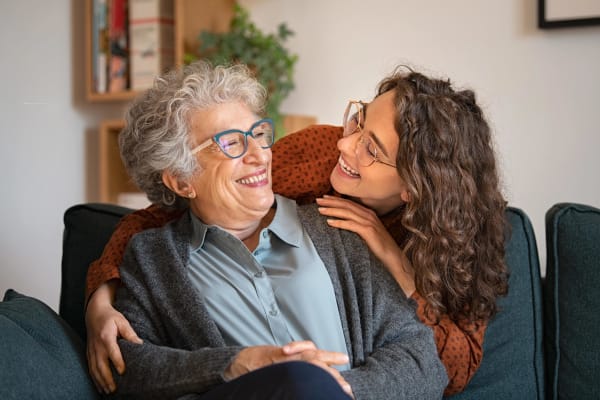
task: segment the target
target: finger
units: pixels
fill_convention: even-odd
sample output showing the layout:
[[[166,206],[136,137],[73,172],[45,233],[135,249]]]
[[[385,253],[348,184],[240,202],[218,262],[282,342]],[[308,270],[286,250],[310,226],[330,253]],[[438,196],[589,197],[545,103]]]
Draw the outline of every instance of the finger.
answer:
[[[124,319],[116,322],[117,327],[119,335],[126,340],[138,344],[143,344],[143,340],[139,337],[126,319]]]
[[[313,361],[312,364],[320,367],[328,372],[338,383],[344,391],[346,393],[353,398],[353,393],[350,385],[341,374],[338,370],[318,361]]]
[[[334,365],[341,365],[349,363],[349,358],[347,354],[339,352],[335,352],[319,350],[317,353],[318,360],[324,363],[329,366]]]
[[[296,342],[291,342],[283,346],[282,350],[285,355],[289,355],[298,353],[303,352],[309,350],[316,350],[317,348],[315,344],[311,341],[294,341]]]
[[[88,369],[93,382],[98,392],[104,392],[104,382],[102,382],[102,377],[97,372],[95,366],[95,354],[92,348],[91,342],[88,342],[87,350],[86,350],[88,362]]]
[[[113,378],[112,373],[110,368],[108,355],[104,353],[96,357],[96,364],[97,373],[100,375],[103,382],[103,387],[106,394],[113,392],[117,388]]]
[[[116,342],[109,346],[108,351],[108,357],[113,364],[118,373],[121,375],[125,372],[125,365],[120,348]],[[112,373],[111,376],[112,379]]]
[[[376,214],[373,210],[354,201],[337,197],[331,196],[325,196],[322,198],[318,198],[317,203],[322,206],[327,207],[346,209],[351,210],[357,214],[367,217],[367,216],[376,215]]]
[[[329,225],[335,228],[346,230],[356,233],[360,236],[365,240],[368,240],[371,234],[375,233],[375,231],[364,225],[356,222],[347,220],[337,219],[328,218],[326,221],[328,225]]]
[[[320,350],[308,350],[303,352],[292,355],[291,358],[308,362],[315,363],[321,363],[327,366],[336,365],[341,365],[349,363],[349,359],[347,355],[343,353],[337,352],[328,351]]]
[[[93,356],[90,362],[90,369],[93,376],[95,380],[100,387],[100,391],[106,394],[111,393],[111,382],[114,384],[112,381],[112,375],[108,370],[110,379],[107,379],[107,374],[103,370],[103,359],[107,360],[107,356],[104,352],[102,347],[97,347],[96,350],[93,350]],[[104,362],[108,365],[108,360]]]
[[[361,224],[366,225],[376,226],[378,222],[377,216],[369,212],[362,211],[345,208],[333,207],[327,207],[319,206],[318,211],[323,215],[336,218],[341,219],[351,220]]]

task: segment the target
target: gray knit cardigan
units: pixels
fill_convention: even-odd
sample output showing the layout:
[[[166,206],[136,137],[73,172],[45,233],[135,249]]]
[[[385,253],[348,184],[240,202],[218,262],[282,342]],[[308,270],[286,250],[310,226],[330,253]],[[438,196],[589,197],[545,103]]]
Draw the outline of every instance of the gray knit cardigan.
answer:
[[[122,284],[117,293],[115,305],[130,322],[145,344],[137,345],[123,340],[119,342],[127,367],[124,376],[115,375],[119,394],[134,398],[159,399],[176,398],[205,391],[224,382],[220,374],[243,347],[228,347],[197,292],[188,279],[186,271],[189,255],[189,242],[192,230],[189,214],[185,213],[180,219],[161,228],[145,231],[135,236],[128,246],[120,269]],[[342,374],[352,388],[356,400],[371,399],[418,399],[441,398],[448,376],[438,357],[431,330],[418,321],[412,305],[389,274],[369,251],[362,239],[354,233],[329,227],[314,205],[298,207],[299,218],[312,240],[331,277],[352,368]]]

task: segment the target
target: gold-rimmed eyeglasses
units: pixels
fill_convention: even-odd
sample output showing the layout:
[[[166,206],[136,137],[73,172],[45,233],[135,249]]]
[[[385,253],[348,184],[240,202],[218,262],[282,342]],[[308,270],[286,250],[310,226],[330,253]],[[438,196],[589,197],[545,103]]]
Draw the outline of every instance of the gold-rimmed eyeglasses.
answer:
[[[359,101],[350,100],[344,114],[343,125],[343,133],[344,137],[349,136],[355,133],[360,133],[360,136],[356,146],[356,152],[360,165],[367,167],[376,162],[392,167],[396,168],[395,164],[383,160],[378,156],[379,151],[373,140],[363,133],[364,124],[367,108],[367,103]]]

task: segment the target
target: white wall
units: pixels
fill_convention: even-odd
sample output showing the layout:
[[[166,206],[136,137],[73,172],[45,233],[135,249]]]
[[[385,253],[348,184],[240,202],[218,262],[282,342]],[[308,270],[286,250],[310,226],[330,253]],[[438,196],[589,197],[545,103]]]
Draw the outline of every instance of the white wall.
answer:
[[[338,123],[348,98],[371,99],[376,83],[398,63],[407,63],[434,75],[451,77],[458,85],[475,88],[495,130],[509,203],[525,210],[534,223],[541,259],[545,262],[543,213],[554,203],[567,200],[600,206],[599,159],[596,155],[600,146],[600,26],[550,31],[537,30],[535,18],[537,0],[506,0],[502,1],[456,0],[449,2],[426,0],[242,0],[259,26],[271,31],[283,20],[297,33],[288,46],[300,56],[296,74],[297,88],[284,105],[284,112],[315,115],[321,123]],[[83,100],[83,8],[81,0],[25,0],[0,3],[0,43],[2,87],[0,94],[0,169],[3,173],[0,219],[0,293],[10,287],[40,298],[54,308],[58,308],[62,230],[62,213],[71,204],[95,200],[95,129],[101,119],[120,116],[122,105],[89,104]]]

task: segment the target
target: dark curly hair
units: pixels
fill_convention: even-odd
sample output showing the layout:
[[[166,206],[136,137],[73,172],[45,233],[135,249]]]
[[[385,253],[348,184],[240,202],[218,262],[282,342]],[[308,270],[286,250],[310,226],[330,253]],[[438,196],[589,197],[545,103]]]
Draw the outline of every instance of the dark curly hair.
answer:
[[[508,228],[505,216],[506,203],[501,192],[490,128],[472,90],[454,90],[449,80],[432,79],[406,68],[397,70],[378,84],[377,95],[393,90],[395,94],[395,129],[398,133],[400,144],[396,161],[399,175],[406,182],[411,200],[405,205],[401,219],[406,232],[401,244],[414,269],[416,290],[427,301],[426,314],[437,320],[445,313],[455,322],[472,323],[489,320],[498,310],[496,299],[508,291],[508,271],[504,259],[504,246]]]

